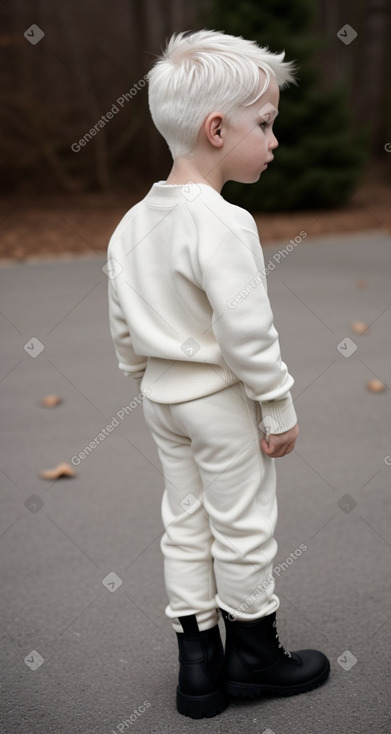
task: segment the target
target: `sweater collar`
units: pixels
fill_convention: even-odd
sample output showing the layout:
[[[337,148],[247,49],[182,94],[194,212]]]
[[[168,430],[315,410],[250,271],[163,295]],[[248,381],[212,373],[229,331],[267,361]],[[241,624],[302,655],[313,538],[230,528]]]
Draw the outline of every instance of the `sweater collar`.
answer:
[[[161,180],[153,184],[146,197],[148,204],[152,206],[172,207],[180,203],[184,204],[194,201],[200,194],[204,192],[208,195],[217,195],[220,199],[221,195],[211,186],[203,183],[197,183],[190,181],[186,184],[170,185],[165,185],[165,181]]]

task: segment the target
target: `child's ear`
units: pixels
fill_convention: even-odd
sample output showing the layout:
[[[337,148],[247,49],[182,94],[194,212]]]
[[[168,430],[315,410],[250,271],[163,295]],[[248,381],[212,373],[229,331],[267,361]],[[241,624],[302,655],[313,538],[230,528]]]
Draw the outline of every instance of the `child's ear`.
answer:
[[[218,148],[222,147],[223,143],[222,129],[223,121],[223,114],[219,112],[212,112],[206,119],[204,124],[204,128],[206,136],[208,140],[214,147]]]

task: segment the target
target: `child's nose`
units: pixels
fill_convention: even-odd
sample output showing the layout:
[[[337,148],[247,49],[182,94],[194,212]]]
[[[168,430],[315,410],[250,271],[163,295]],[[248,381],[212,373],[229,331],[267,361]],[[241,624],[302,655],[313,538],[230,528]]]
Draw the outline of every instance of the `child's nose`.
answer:
[[[274,149],[278,147],[279,143],[275,135],[273,133],[273,136],[269,146],[270,149]]]

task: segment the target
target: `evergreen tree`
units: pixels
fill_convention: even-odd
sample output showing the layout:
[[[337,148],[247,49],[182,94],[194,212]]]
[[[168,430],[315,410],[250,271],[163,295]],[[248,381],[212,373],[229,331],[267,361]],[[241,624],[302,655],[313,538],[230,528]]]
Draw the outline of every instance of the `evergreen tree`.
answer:
[[[317,0],[296,0],[292,3],[285,0],[245,0],[239,4],[234,0],[212,0],[207,18],[207,27],[253,40],[275,53],[285,50],[285,61],[296,61],[298,86],[292,84],[281,93],[278,115],[274,123],[274,130],[280,146],[275,150],[275,160],[259,183],[248,185],[229,181],[224,188],[224,197],[230,201],[253,211],[270,211],[336,207],[345,204],[354,187],[367,156],[366,133],[353,134],[350,120],[345,79],[333,90],[325,89],[319,69],[313,61],[315,52],[324,42],[316,37],[311,27]]]

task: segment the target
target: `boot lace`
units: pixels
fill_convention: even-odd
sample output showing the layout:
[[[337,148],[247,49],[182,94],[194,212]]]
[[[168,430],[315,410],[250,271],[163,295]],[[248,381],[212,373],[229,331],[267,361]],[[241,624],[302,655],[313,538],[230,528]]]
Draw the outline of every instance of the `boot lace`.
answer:
[[[275,631],[275,636],[278,642],[278,647],[283,653],[285,655],[290,658],[292,657],[290,651],[286,650],[285,649],[282,644],[279,640],[279,635],[277,629],[277,624],[276,620],[274,620],[272,625]]]

